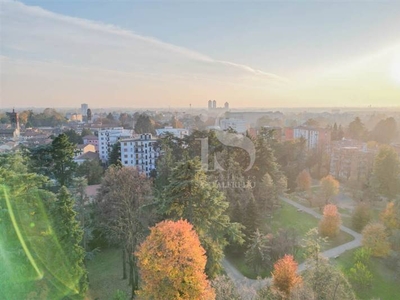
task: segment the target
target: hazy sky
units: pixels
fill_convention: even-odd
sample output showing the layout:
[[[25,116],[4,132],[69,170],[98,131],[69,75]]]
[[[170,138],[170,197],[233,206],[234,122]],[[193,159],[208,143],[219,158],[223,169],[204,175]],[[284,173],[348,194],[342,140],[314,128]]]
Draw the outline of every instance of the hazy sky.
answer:
[[[84,102],[93,107],[121,106],[148,107],[188,106],[205,107],[209,99],[216,99],[221,106],[227,100],[232,107],[337,106],[400,106],[400,1],[372,2],[355,1],[351,2],[271,1],[157,1],[61,1],[57,0],[12,2],[0,0],[1,25],[0,42],[1,107],[44,106],[72,107]]]

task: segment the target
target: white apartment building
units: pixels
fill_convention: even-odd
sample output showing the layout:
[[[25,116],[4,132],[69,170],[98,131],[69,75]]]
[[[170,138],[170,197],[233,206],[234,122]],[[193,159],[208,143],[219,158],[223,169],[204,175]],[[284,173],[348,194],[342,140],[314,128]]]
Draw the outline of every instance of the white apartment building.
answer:
[[[98,149],[100,160],[104,163],[108,162],[109,154],[111,153],[113,145],[122,139],[127,138],[131,138],[133,135],[133,130],[128,130],[121,127],[116,127],[112,128],[108,128],[99,130],[98,135]]]
[[[230,128],[234,130],[239,133],[246,133],[249,127],[249,125],[245,120],[239,119],[229,118],[225,118],[227,119],[221,119],[220,122],[220,126],[222,130],[226,130]]]
[[[303,137],[307,142],[307,145],[308,149],[314,149],[321,145],[325,144],[325,145],[329,143],[330,141],[330,134],[329,130],[318,128],[312,128],[300,126],[299,127],[295,127],[293,130],[293,138],[296,139]]]
[[[178,138],[182,138],[185,136],[189,135],[189,131],[188,129],[178,128],[174,128],[171,126],[167,126],[161,129],[156,129],[156,132],[157,136],[161,136],[167,133],[171,133],[172,134],[176,137]]]
[[[125,139],[121,140],[121,162],[123,166],[130,166],[137,167],[139,171],[145,173],[148,177],[151,171],[156,168],[156,161],[161,151],[157,147],[157,139],[153,138],[150,133],[145,133],[136,138]]]

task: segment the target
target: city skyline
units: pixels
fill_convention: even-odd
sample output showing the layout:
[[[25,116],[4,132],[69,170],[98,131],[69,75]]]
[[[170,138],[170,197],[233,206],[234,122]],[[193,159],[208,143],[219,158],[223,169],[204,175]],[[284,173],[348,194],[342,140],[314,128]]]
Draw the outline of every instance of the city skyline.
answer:
[[[364,2],[350,3],[247,3],[239,2],[231,4],[219,2],[195,3],[160,2],[148,4],[140,2],[118,2],[114,3],[77,1],[72,4],[47,1],[26,1],[22,2],[1,1],[1,107],[70,107],[89,102],[91,107],[189,107],[205,107],[208,99],[215,99],[220,103],[228,102],[234,107],[327,107],[398,106],[400,102],[400,40],[396,35],[396,28],[400,28],[400,4],[395,2],[375,3]]]

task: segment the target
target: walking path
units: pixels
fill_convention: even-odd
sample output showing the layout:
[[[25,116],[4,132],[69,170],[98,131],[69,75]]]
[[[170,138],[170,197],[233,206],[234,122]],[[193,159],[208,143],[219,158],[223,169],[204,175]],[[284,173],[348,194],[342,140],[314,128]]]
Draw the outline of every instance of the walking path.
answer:
[[[253,287],[262,286],[271,282],[271,278],[267,278],[262,280],[258,280],[250,279],[244,276],[228,261],[225,258],[222,263],[227,274],[237,285],[241,286],[245,285]],[[322,253],[323,256],[329,258],[333,258],[338,256],[347,251],[361,246],[361,241],[362,235],[342,225],[339,228],[343,231],[353,236],[354,240],[336,247],[327,250]],[[300,210],[313,216],[318,219],[322,219],[322,215],[317,212],[311,208],[305,206],[296,202],[285,197],[280,197],[284,202],[293,206]],[[306,269],[306,263],[299,264],[298,271],[301,272]]]

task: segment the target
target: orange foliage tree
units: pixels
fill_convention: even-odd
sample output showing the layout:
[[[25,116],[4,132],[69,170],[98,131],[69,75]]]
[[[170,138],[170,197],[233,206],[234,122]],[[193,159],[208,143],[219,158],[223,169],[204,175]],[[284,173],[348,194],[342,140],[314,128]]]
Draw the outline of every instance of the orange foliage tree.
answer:
[[[311,184],[312,180],[310,175],[308,171],[307,170],[303,170],[303,171],[299,173],[296,180],[297,186],[301,191],[309,191],[311,187]]]
[[[386,229],[384,225],[380,223],[371,223],[366,225],[362,232],[362,245],[367,248],[370,248],[373,256],[382,257],[387,256],[390,250],[390,244],[388,240],[388,235]]]
[[[320,184],[321,192],[322,196],[325,200],[325,203],[328,203],[331,198],[335,196],[339,193],[339,188],[340,184],[339,183],[333,176],[329,175],[321,179]]]
[[[324,207],[323,216],[319,224],[319,231],[322,236],[329,237],[333,237],[337,235],[339,233],[341,221],[341,218],[338,212],[336,205],[330,204],[329,204]]]
[[[167,220],[159,223],[156,226],[151,228],[151,233],[141,245],[135,254],[138,258],[138,261],[142,283],[140,290],[138,292],[139,296],[145,299],[215,299],[215,294],[204,272],[206,261],[205,251],[200,244],[199,239],[191,224],[184,220],[180,220],[175,222]]]
[[[298,264],[294,259],[292,255],[286,255],[274,264],[274,269],[272,273],[272,284],[273,288],[278,290],[283,293],[289,298],[292,290],[298,285],[302,283],[302,279],[301,276],[297,275],[297,270]]]

